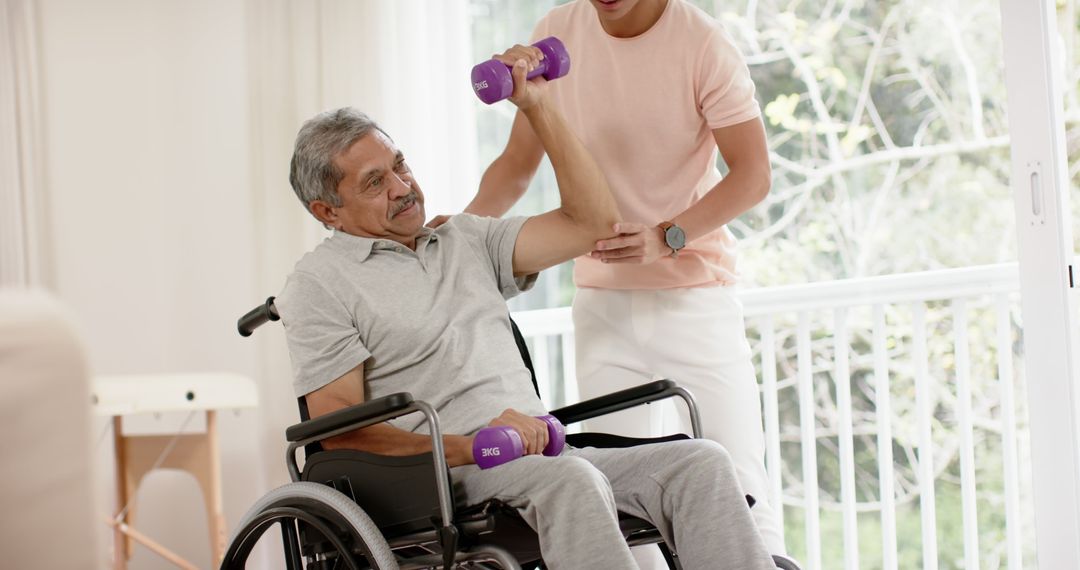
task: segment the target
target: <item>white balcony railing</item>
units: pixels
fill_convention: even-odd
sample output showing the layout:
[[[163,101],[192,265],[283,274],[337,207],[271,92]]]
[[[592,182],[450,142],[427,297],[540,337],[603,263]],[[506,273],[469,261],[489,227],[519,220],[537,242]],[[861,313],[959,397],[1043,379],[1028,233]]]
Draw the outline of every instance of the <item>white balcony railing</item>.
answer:
[[[1017,394],[1022,376],[1016,264],[1005,264],[803,285],[749,290],[740,293],[758,370],[773,504],[783,504],[789,547],[808,569],[991,568],[1022,569],[1032,526],[1021,497],[1030,497],[1028,472],[1018,469],[1027,447],[1025,406]],[[577,401],[572,324],[568,308],[516,312],[513,316],[530,342],[543,400],[552,406]]]

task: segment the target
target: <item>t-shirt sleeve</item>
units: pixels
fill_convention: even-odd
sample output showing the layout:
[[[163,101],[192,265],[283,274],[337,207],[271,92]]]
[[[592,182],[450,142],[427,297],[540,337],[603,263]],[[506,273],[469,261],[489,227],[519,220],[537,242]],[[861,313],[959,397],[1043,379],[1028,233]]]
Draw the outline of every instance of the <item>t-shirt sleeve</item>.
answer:
[[[509,299],[532,288],[537,278],[537,273],[515,278],[513,268],[513,254],[516,242],[521,229],[528,218],[524,217],[499,218],[481,217],[468,214],[461,214],[452,218],[461,230],[471,235],[482,253],[490,262],[495,281],[504,299]]]
[[[734,125],[760,116],[760,108],[755,96],[755,87],[745,60],[727,32],[717,23],[709,36],[698,62],[697,84],[696,88],[699,110],[711,130]]]
[[[321,284],[313,275],[297,272],[289,277],[282,292],[275,301],[283,323],[292,365],[295,391],[297,397],[305,395],[322,387],[339,378],[368,359],[372,355],[362,341],[353,316],[344,304]]]

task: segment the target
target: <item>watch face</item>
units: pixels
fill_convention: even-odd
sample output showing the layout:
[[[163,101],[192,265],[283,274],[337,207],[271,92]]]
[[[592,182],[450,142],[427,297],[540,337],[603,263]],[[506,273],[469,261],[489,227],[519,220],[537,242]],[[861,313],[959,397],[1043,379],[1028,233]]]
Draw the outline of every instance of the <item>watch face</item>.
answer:
[[[665,240],[668,246],[675,250],[682,249],[685,245],[685,232],[678,226],[672,225],[665,230]]]

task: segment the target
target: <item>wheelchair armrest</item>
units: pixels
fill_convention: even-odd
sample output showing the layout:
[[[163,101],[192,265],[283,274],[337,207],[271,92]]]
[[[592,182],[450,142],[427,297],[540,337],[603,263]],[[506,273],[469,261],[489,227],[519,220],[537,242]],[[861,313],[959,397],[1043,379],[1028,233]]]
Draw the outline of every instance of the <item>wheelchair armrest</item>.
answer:
[[[675,396],[682,397],[687,403],[692,418],[696,418],[697,412],[692,396],[673,381],[668,379],[662,379],[605,395],[548,412],[566,425],[590,419],[651,402]],[[695,421],[695,432],[698,430]],[[696,432],[695,437],[699,436]]]
[[[385,421],[387,415],[397,412],[411,413],[410,405],[414,402],[412,395],[407,392],[400,392],[357,404],[322,416],[293,425],[286,430],[286,437],[289,442],[299,442],[331,433],[354,424],[360,424],[372,420]]]
[[[386,421],[404,415],[416,412],[423,413],[428,424],[439,499],[439,508],[443,529],[449,529],[453,522],[453,502],[450,487],[449,474],[437,412],[426,402],[414,399],[409,392],[399,392],[351,406],[289,427],[286,431],[286,437],[290,443],[286,452],[286,462],[292,481],[301,481],[301,476],[295,454],[298,449],[309,443]]]
[[[690,392],[678,386],[672,379],[661,379],[551,411],[549,413],[559,419],[564,425],[568,425],[634,407],[639,405],[672,397],[678,397],[684,400],[687,406],[694,438],[702,438],[701,423],[695,400]]]

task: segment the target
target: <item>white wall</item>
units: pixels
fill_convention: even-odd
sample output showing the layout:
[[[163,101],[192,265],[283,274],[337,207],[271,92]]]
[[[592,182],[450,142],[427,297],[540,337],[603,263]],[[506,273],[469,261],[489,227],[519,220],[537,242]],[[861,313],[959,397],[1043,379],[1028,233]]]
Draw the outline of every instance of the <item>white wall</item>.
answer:
[[[298,124],[320,110],[347,104],[361,108],[382,123],[408,155],[429,198],[429,214],[457,211],[474,192],[476,177],[465,2],[385,1],[348,2],[105,0],[39,0],[44,175],[48,284],[82,323],[94,373],[110,374],[225,370],[247,374],[259,383],[261,407],[221,417],[225,513],[230,529],[257,496],[285,481],[283,428],[297,419],[281,327],[272,327],[249,340],[235,334],[235,318],[262,299],[277,292],[296,258],[324,234],[299,206],[287,184],[288,157]],[[138,495],[137,527],[202,567],[210,567],[205,522],[193,479],[167,472],[148,477]],[[170,568],[140,546],[130,568]],[[106,425],[102,421],[97,453],[105,466],[112,456]]]
[[[89,2],[42,1],[40,14],[45,128],[44,147],[53,287],[83,325],[94,372],[119,373],[223,370],[255,375],[255,348],[234,333],[235,317],[253,300],[253,228],[248,206],[249,168],[246,52],[243,5],[207,1],[178,3],[117,0]],[[173,472],[151,476],[139,497],[138,525],[203,568],[210,566],[204,517],[193,481]],[[255,445],[258,412],[250,410],[222,417],[222,447],[227,519],[234,522],[266,485]],[[169,568],[140,547],[133,561],[132,568]],[[99,444],[99,455],[110,456],[109,438]]]

